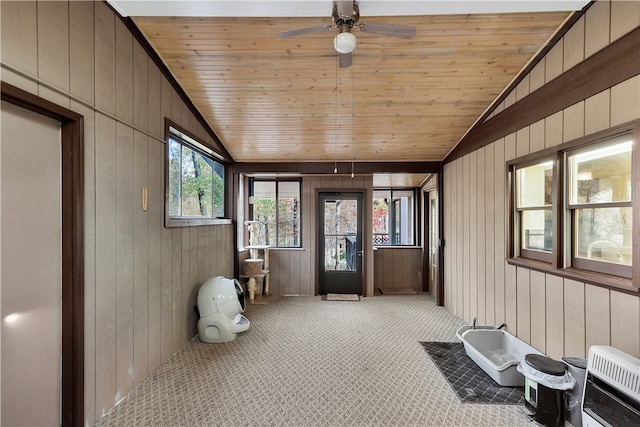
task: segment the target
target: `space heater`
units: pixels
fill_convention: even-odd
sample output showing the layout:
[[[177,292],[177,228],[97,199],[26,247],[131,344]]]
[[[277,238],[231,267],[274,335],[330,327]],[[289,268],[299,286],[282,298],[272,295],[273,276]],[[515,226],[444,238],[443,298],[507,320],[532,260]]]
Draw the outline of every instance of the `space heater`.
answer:
[[[640,426],[640,360],[611,346],[592,346],[589,351],[582,404],[582,426]]]

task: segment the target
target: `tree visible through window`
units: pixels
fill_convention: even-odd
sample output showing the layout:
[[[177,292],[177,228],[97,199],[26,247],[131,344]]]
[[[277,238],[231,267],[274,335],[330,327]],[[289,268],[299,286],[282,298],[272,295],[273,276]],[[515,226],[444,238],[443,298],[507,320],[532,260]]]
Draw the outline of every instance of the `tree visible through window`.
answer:
[[[258,222],[254,224],[254,233],[253,240],[254,244],[281,247],[300,247],[300,226],[301,222],[300,189],[300,181],[254,180],[252,187],[252,220]]]
[[[168,215],[169,219],[190,218],[200,219],[209,218],[220,218],[224,216],[224,202],[225,170],[223,164],[213,159],[206,148],[182,134],[172,128],[168,144]]]

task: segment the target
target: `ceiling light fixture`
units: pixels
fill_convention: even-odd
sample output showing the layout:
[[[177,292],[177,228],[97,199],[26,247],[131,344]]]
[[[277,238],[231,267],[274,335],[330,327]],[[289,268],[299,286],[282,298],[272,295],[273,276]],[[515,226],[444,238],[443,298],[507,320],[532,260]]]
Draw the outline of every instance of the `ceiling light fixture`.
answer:
[[[347,54],[353,52],[356,46],[357,40],[355,36],[349,32],[343,32],[336,35],[334,39],[334,47],[337,52],[343,54]]]

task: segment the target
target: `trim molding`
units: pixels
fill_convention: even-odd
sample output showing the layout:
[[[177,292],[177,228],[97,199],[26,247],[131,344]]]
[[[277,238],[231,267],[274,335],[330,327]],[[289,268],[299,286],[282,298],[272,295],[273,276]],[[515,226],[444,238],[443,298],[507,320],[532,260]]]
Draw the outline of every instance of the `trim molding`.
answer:
[[[640,44],[640,26],[629,33],[546,84],[487,121],[472,129],[467,134],[445,159],[443,163],[448,163],[542,119],[562,110],[626,80],[640,74],[640,56],[637,51]]]
[[[335,162],[294,162],[272,163],[249,163],[239,162],[230,165],[234,173],[242,173],[246,174],[259,173],[285,173],[308,174],[334,175]],[[354,162],[354,168],[356,175],[363,175],[375,173],[436,173],[440,171],[440,166],[441,162]],[[352,174],[352,162],[337,162],[338,175]]]

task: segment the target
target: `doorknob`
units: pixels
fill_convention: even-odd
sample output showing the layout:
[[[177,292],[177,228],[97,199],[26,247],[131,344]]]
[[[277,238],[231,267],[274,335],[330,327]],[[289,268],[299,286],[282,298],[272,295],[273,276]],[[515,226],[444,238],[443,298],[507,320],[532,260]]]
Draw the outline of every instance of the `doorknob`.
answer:
[[[363,253],[365,253],[361,250],[357,252],[358,257],[359,256],[363,256]]]

